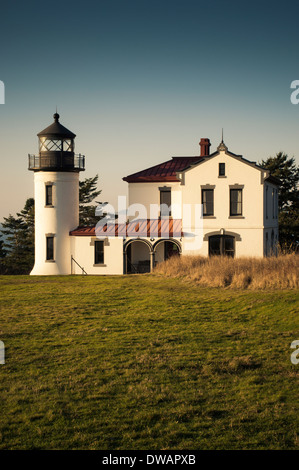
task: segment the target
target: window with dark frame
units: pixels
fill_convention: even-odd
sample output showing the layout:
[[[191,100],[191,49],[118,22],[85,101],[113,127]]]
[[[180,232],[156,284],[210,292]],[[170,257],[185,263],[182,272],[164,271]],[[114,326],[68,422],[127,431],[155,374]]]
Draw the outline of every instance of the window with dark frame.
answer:
[[[242,214],[242,189],[230,189],[230,216],[241,216]]]
[[[212,189],[202,189],[202,198],[203,212],[203,216],[213,216],[214,214],[214,190]]]
[[[274,232],[272,228],[271,237],[271,254],[275,253],[274,252]]]
[[[53,194],[52,189],[52,185],[46,185],[46,206],[51,206],[53,205],[53,201],[52,194]]]
[[[235,239],[233,236],[223,235],[215,235],[209,237],[209,256],[227,256],[234,257],[235,253]]]
[[[166,216],[171,216],[171,189],[169,188],[166,189],[160,189],[160,215],[161,217]]]
[[[104,264],[104,241],[95,241],[94,244],[94,264]]]
[[[225,176],[225,163],[219,163],[219,176]]]
[[[49,261],[53,261],[54,259],[54,237],[52,236],[47,236],[46,239],[46,260]]]

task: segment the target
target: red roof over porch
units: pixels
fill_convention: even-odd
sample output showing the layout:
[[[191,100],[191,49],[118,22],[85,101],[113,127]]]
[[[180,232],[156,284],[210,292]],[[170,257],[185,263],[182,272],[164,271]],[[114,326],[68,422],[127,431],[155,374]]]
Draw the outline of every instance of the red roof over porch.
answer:
[[[128,237],[157,237],[161,238],[176,237],[181,237],[183,236],[181,219],[141,219],[136,221],[119,224],[117,222],[114,224],[106,224],[96,230],[96,227],[79,227],[69,233],[72,236],[85,236]]]

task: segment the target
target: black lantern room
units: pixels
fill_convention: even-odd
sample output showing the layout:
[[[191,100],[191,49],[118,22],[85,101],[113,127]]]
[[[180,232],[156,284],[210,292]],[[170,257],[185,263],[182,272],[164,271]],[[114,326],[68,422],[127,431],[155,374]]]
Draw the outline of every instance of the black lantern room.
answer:
[[[39,155],[29,155],[29,170],[38,171],[76,171],[76,172],[84,170],[85,158],[82,154],[76,155],[74,152],[74,140],[76,135],[62,125],[59,121],[59,114],[55,113],[54,116],[54,122],[45,129],[37,134],[39,139]]]

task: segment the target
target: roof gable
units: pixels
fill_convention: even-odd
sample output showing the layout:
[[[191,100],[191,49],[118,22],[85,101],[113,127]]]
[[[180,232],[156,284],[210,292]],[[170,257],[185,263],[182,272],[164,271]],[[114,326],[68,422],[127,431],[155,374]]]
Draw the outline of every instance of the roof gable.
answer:
[[[184,173],[200,165],[201,165],[222,153],[256,169],[261,172],[261,182],[268,181],[275,185],[279,185],[280,181],[271,175],[269,171],[260,166],[255,162],[250,161],[246,159],[241,155],[235,154],[229,151],[223,141],[222,141],[215,152],[207,156],[197,156],[175,157],[162,163],[137,172],[123,178],[123,180],[129,183],[137,182],[182,182],[182,175],[179,173]]]
[[[280,183],[279,179],[271,175],[269,170],[267,170],[259,165],[255,162],[250,161],[246,159],[241,155],[235,154],[229,151],[223,142],[219,146],[217,151],[207,157],[201,158],[201,160],[189,165],[189,166],[181,171],[182,174],[202,164],[223,153],[245,164],[250,166],[255,169],[261,172],[261,182],[268,181],[275,185],[279,185]],[[180,177],[180,181],[182,180]],[[222,146],[223,143],[223,148]],[[179,175],[178,176],[179,179]]]

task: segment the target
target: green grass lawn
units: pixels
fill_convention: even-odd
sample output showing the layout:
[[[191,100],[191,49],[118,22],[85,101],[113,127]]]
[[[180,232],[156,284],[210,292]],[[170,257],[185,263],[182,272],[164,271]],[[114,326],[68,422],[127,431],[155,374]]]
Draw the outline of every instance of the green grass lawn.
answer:
[[[298,385],[299,367],[290,362],[291,342],[299,338],[298,312],[299,308],[299,291],[260,291],[202,288],[179,279],[166,279],[153,274],[117,277],[48,277],[0,276],[0,340],[4,341],[6,349],[6,365],[0,365],[0,449],[137,449],[154,450],[177,449],[293,449],[298,447]]]

